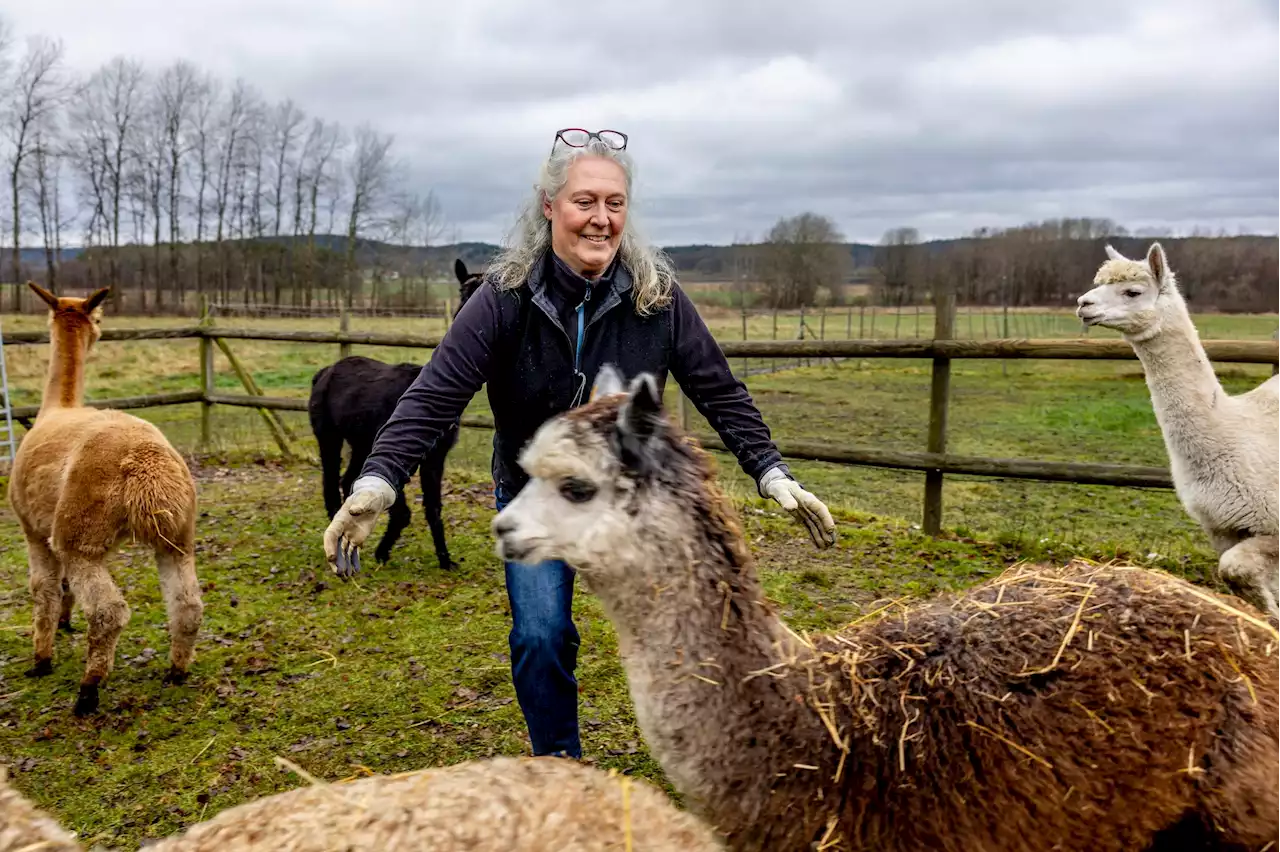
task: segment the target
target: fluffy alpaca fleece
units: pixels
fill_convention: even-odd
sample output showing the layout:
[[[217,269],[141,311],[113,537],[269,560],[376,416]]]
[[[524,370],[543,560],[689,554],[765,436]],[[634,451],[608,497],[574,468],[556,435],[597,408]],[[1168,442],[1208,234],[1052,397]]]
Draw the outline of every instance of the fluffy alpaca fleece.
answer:
[[[1280,620],[1280,542],[1277,538],[1280,470],[1280,376],[1273,376],[1249,392],[1232,397],[1223,390],[1204,351],[1161,245],[1153,242],[1144,260],[1129,260],[1107,245],[1108,259],[1096,272],[1093,288],[1078,298],[1077,314],[1087,326],[1097,325],[1121,331],[1140,359],[1167,450],[1176,491],[1186,511],[1202,526],[1220,557],[1219,571],[1231,588]]]
[[[203,611],[194,558],[196,485],[183,459],[154,425],[123,412],[84,407],[85,357],[100,335],[101,302],[109,292],[103,288],[85,299],[56,297],[29,281],[29,286],[50,305],[51,359],[40,410],[31,430],[25,435],[12,466],[8,496],[26,539],[29,565],[29,586],[34,604],[34,664],[28,676],[51,675],[55,624],[69,630],[71,610],[76,598],[85,612],[88,632],[86,665],[74,711],[79,716],[97,711],[100,686],[113,667],[117,641],[130,616],[129,606],[107,570],[106,559],[122,540],[133,539],[153,548],[167,610],[171,647],[166,683],[181,683],[186,677]]]
[[[611,774],[567,759],[503,757],[387,776],[375,776],[337,784],[313,784],[239,805],[147,847],[150,852],[323,852],[339,849],[348,852],[508,852],[717,852],[724,849],[707,826],[675,806],[661,791],[641,780]]]
[[[493,522],[500,556],[515,561],[565,558],[597,596],[616,629],[638,720],[652,752],[692,810],[725,834],[734,850],[1090,850],[1094,852],[1170,849],[1192,837],[1215,849],[1234,842],[1255,849],[1277,838],[1277,632],[1247,604],[1158,572],[1078,562],[1063,567],[1021,566],[961,593],[869,615],[833,634],[801,638],[787,628],[767,602],[731,505],[714,484],[710,458],[661,414],[655,382],[642,375],[625,395],[600,393],[592,403],[549,421],[527,446],[521,462],[533,479]]]
[[[82,847],[70,832],[66,831],[57,821],[36,807],[8,783],[7,770],[0,765],[0,852],[83,852]]]

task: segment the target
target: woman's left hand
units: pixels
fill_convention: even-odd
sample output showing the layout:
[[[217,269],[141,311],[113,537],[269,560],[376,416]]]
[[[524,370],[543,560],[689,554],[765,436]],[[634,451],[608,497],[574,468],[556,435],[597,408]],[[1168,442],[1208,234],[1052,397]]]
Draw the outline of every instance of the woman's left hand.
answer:
[[[834,521],[827,507],[814,495],[806,490],[797,482],[775,467],[765,473],[759,484],[761,492],[775,500],[805,526],[814,544],[820,549],[831,547],[836,541]]]

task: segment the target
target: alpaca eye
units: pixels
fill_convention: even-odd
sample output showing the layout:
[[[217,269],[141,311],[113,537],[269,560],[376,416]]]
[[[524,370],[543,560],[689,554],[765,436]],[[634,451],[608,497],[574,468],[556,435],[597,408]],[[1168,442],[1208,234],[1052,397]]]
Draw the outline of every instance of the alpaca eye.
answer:
[[[569,478],[562,482],[559,489],[561,495],[570,502],[577,503],[587,502],[595,496],[597,489],[593,484],[584,480],[573,478]]]
[[[1128,298],[1136,298],[1142,294],[1142,290],[1138,289],[1130,288],[1131,289],[1126,289],[1123,293],[1124,296]]]

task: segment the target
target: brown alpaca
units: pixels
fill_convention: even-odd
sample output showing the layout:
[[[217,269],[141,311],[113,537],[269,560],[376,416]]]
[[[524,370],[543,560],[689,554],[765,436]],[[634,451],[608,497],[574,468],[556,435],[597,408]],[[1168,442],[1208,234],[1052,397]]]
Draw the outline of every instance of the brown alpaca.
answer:
[[[99,686],[112,669],[118,637],[130,618],[130,609],[106,568],[106,558],[123,539],[131,538],[153,548],[168,614],[171,666],[163,682],[184,682],[203,612],[194,559],[196,484],[184,461],[155,426],[128,413],[83,407],[86,353],[100,336],[101,303],[110,290],[100,289],[86,299],[59,298],[31,282],[27,283],[50,307],[51,358],[40,411],[17,451],[10,476],[9,499],[27,540],[30,590],[34,601],[34,665],[26,674],[37,677],[51,673],[55,623],[68,629],[72,604],[79,599],[88,627],[86,667],[74,709],[76,716],[97,711]]]
[[[801,638],[787,628],[767,601],[731,505],[715,486],[710,458],[663,417],[656,382],[642,375],[627,393],[607,395],[545,424],[525,449],[520,463],[533,479],[493,522],[501,557],[524,563],[564,558],[598,597],[616,630],[638,720],[652,752],[691,809],[728,836],[734,850],[1079,850],[1260,849],[1278,837],[1277,633],[1252,606],[1159,572],[1078,561],[1061,568],[1021,565],[961,593],[873,613],[832,634]]]

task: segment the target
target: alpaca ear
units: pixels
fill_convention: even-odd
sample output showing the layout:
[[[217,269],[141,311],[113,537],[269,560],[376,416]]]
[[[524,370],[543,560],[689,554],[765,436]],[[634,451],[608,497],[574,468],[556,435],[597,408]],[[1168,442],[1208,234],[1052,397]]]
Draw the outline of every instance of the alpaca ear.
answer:
[[[1149,248],[1146,260],[1157,283],[1163,288],[1166,283],[1166,277],[1168,273],[1168,263],[1164,250],[1159,242],[1153,242]]]
[[[110,287],[105,287],[98,290],[91,294],[85,301],[82,306],[82,310],[87,313],[90,313],[101,304],[101,302],[110,294]]]
[[[600,369],[597,375],[590,394],[589,401],[593,401],[597,398],[627,392],[622,375],[610,364],[604,364]]]
[[[58,307],[58,298],[48,291],[29,280],[27,284],[51,309],[56,310]]]
[[[455,258],[454,270],[459,284],[463,284],[470,275],[464,262],[461,258]]]
[[[1110,244],[1106,244],[1105,249],[1108,258],[1112,260],[1127,260],[1127,258],[1120,253]]]
[[[615,431],[620,458],[625,466],[638,470],[643,476],[654,468],[654,441],[661,433],[663,426],[662,402],[655,378],[651,374],[641,373],[631,383],[628,397],[619,410]]]

